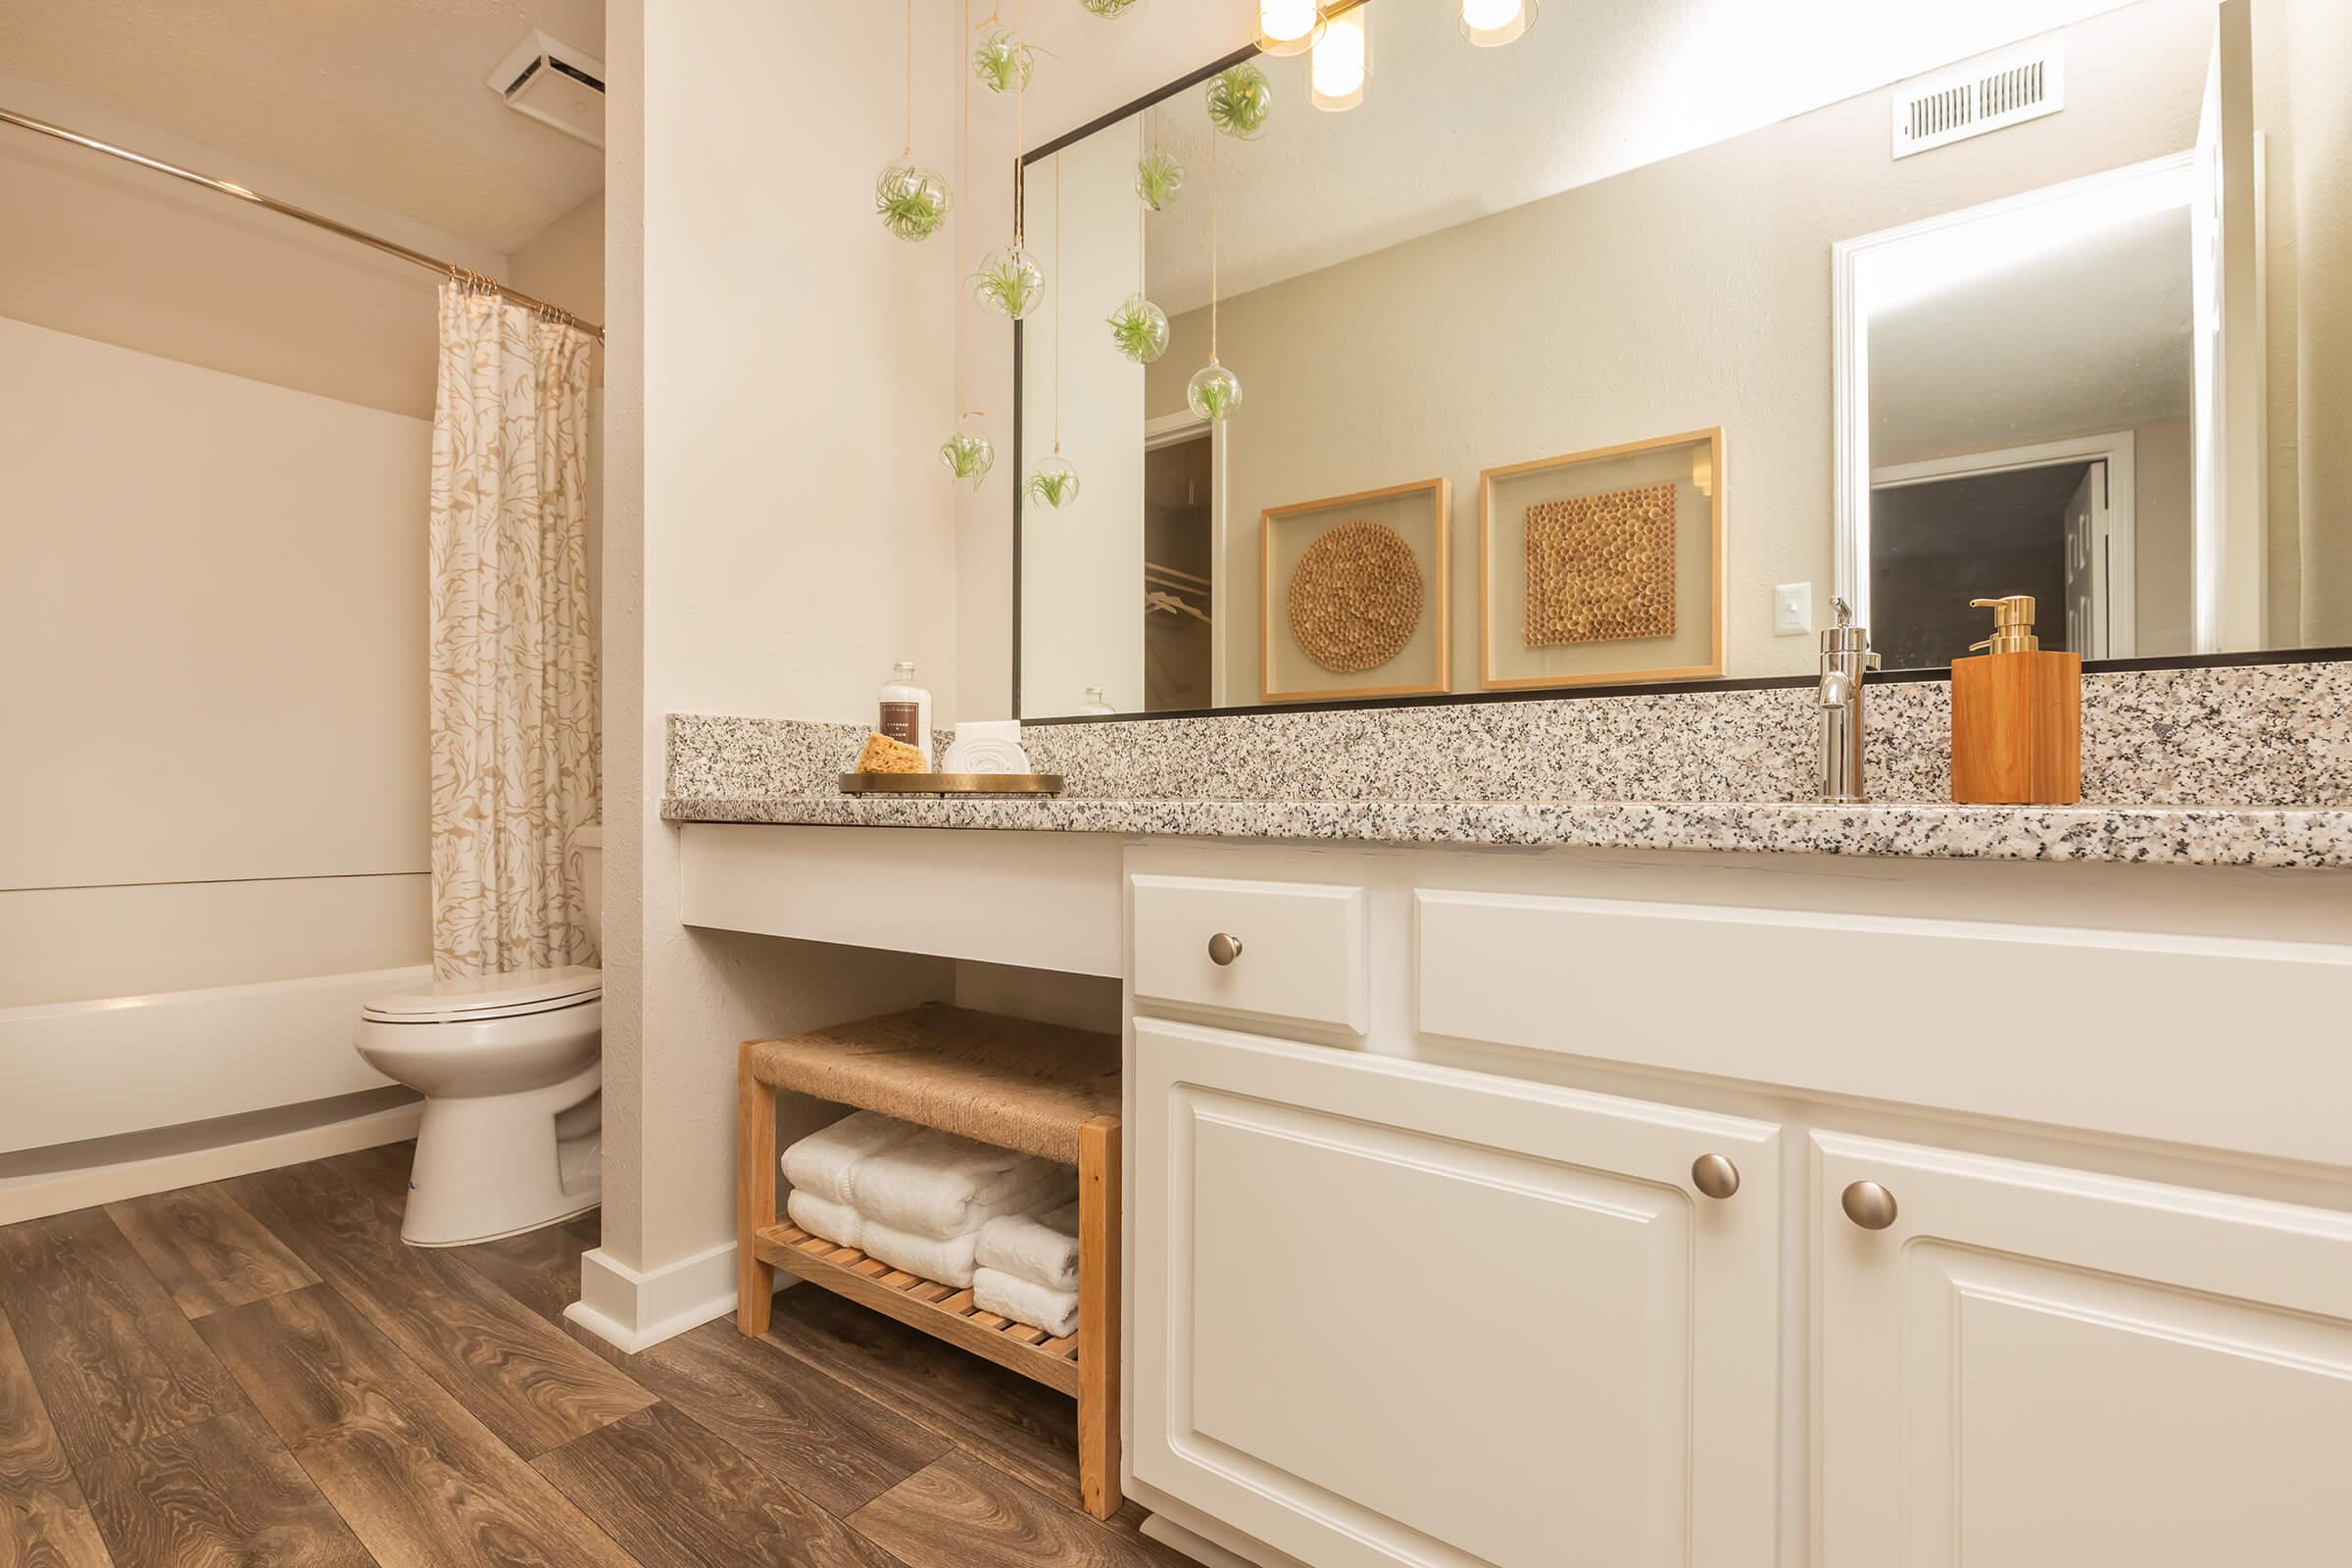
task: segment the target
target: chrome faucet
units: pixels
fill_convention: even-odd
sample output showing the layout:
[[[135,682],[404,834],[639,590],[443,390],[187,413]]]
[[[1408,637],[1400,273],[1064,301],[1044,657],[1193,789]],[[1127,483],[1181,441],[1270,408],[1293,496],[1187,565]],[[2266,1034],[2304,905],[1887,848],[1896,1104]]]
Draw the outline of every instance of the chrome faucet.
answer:
[[[1824,803],[1847,803],[1863,801],[1864,674],[1880,667],[1879,656],[1870,651],[1868,628],[1853,625],[1850,606],[1840,597],[1833,600],[1838,624],[1821,632],[1819,706],[1820,711],[1817,792]]]

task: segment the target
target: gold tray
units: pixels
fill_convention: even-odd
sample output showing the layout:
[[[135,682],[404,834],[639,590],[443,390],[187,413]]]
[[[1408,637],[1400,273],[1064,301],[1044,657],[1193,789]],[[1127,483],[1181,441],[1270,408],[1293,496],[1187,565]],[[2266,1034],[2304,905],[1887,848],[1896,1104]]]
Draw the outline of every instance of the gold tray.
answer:
[[[1057,796],[1063,788],[1062,775],[1051,773],[921,773],[846,772],[839,775],[839,789],[846,794],[921,794],[986,796]]]

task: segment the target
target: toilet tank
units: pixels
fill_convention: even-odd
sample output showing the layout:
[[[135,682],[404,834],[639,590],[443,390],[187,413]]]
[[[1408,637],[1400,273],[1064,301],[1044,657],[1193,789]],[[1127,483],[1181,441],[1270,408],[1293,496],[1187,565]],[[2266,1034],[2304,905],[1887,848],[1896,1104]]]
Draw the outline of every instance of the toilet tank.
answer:
[[[574,830],[570,843],[581,863],[580,869],[589,932],[598,945],[601,956],[603,897],[602,878],[602,856],[604,837],[601,825],[590,825]]]

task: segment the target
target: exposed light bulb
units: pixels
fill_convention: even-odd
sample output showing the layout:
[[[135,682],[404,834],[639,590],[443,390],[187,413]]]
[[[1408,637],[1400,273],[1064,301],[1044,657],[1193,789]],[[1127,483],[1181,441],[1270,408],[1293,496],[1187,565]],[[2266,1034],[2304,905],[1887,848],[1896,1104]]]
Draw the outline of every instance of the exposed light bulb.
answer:
[[[1471,43],[1480,47],[1498,47],[1516,41],[1536,23],[1540,0],[1461,0],[1460,29]]]
[[[1314,47],[1309,69],[1309,96],[1314,108],[1338,113],[1361,105],[1370,74],[1368,6],[1359,4],[1330,19],[1325,36]]]
[[[1257,43],[1261,53],[1277,56],[1291,56],[1305,52],[1321,39],[1325,26],[1320,0],[1259,0],[1259,30]]]

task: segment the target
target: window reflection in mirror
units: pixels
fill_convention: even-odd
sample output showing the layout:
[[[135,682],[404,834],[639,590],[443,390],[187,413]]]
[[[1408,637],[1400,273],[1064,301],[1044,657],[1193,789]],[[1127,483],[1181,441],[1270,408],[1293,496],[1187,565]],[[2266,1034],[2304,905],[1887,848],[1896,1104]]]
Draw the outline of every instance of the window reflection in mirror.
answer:
[[[1479,482],[1487,470],[1721,426],[1723,668],[1731,679],[1809,674],[1834,593],[1859,603],[1888,668],[1944,666],[1984,632],[1969,598],[2034,593],[2045,644],[2110,660],[2352,644],[2352,446],[2340,437],[2352,356],[2308,351],[2352,329],[2352,7],[2335,0],[2007,0],[1957,8],[1828,3],[1832,26],[1789,28],[1780,8],[1604,0],[1558,8],[1507,49],[1468,49],[1448,6],[1369,0],[1378,74],[1348,114],[1309,107],[1306,58],[1262,60],[1276,107],[1261,138],[1216,143],[1216,359],[1241,377],[1243,405],[1187,454],[1185,382],[1210,359],[1211,138],[1198,83],[1033,161],[1025,173],[1032,248],[1061,243],[1062,317],[1022,323],[1023,472],[1060,441],[1086,481],[1069,509],[1020,508],[1019,704],[1026,717],[1105,706],[1128,713],[1255,704],[1270,649],[1295,663],[1284,584],[1263,582],[1260,520],[1268,511],[1443,478],[1452,493],[1447,574],[1453,691],[1480,690],[1481,610],[1513,634],[1530,579],[1481,556],[1529,549],[1532,497]],[[2047,104],[1906,148],[1904,106],[1948,67],[2006,70],[2020,57],[2041,62]],[[1149,366],[1119,356],[1106,318],[1140,289],[1168,315],[1170,347]],[[1663,668],[1666,638],[1552,649],[1546,670]],[[1158,211],[1140,211],[1134,172],[1156,151],[1183,167],[1183,188]],[[1682,627],[1708,610],[1689,573],[1670,579]],[[1809,624],[1775,615],[1784,586],[1801,588]],[[1674,550],[1710,548],[1689,506]],[[1628,567],[1605,551],[1585,588]]]

